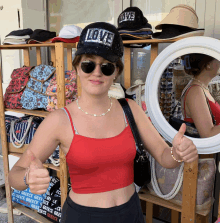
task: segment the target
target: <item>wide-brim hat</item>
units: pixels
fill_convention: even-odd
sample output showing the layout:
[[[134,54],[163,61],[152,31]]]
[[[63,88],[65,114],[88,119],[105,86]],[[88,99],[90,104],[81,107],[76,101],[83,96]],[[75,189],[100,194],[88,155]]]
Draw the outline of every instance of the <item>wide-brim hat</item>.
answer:
[[[198,28],[198,17],[195,10],[191,7],[187,5],[181,4],[176,6],[171,9],[169,14],[154,28],[157,29],[162,29],[162,25],[167,24],[172,24],[184,26],[196,29]]]
[[[122,39],[120,35],[115,26],[109,23],[103,22],[96,22],[88,25],[83,29],[80,38],[75,55],[78,55],[87,54],[100,56],[109,61],[113,63],[117,62],[121,57],[122,59],[124,49]]]
[[[163,25],[162,28],[162,32],[157,32],[152,35],[152,39],[166,39],[164,40],[170,39],[174,39],[187,37],[198,36],[203,36],[205,30],[203,29],[193,29],[188,27],[175,25]]]
[[[126,90],[126,94],[131,95],[135,94],[136,89],[141,85],[141,89],[142,91],[145,90],[145,84],[141,79],[137,79],[139,80],[136,80],[132,86]]]

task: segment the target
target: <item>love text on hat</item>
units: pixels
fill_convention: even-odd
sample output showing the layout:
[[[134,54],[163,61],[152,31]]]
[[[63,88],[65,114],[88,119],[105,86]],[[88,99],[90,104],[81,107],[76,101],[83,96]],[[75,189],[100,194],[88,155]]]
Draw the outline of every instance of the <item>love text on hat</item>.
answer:
[[[114,37],[114,33],[111,32],[104,29],[93,28],[89,28],[91,29],[88,29],[86,35],[85,42],[89,42],[100,43],[104,45],[106,45],[110,47],[112,46],[113,41]]]
[[[135,17],[135,12],[131,12],[133,11],[129,12],[126,12],[122,13],[119,17],[119,23],[126,21],[134,21]]]

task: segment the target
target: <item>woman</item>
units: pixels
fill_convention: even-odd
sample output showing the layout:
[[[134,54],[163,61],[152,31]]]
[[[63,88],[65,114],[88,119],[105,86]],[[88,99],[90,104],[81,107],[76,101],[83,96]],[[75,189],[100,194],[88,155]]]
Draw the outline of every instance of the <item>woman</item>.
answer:
[[[124,222],[129,223],[144,222],[139,199],[133,183],[133,162],[136,152],[135,142],[130,128],[124,115],[122,107],[117,100],[108,97],[108,91],[114,80],[121,74],[123,67],[121,60],[123,53],[123,43],[117,30],[112,24],[97,22],[86,26],[82,31],[73,63],[81,82],[81,97],[64,108],[56,110],[47,116],[38,129],[28,149],[10,171],[9,178],[11,186],[19,190],[23,190],[27,187],[22,179],[26,176],[26,183],[33,193],[40,194],[45,192],[49,184],[49,172],[41,166],[59,144],[61,148],[65,153],[71,179],[72,188],[62,209],[62,222],[115,222]],[[174,168],[179,165],[178,161],[192,162],[198,158],[197,150],[193,142],[184,136],[185,126],[184,124],[174,138],[172,150],[160,136],[143,111],[134,101],[128,100],[141,136],[146,147],[155,159],[163,166],[167,168]]]
[[[188,84],[183,91],[184,95],[182,98],[182,112],[184,116],[184,120],[188,122],[194,123],[199,133],[200,137],[204,138],[209,137],[216,135],[220,133],[220,106],[214,99],[210,93],[208,87],[209,82],[215,77],[220,74],[220,61],[217,60],[210,56],[202,54],[189,54],[184,57],[185,64],[184,68],[186,73],[193,76],[192,80]],[[216,121],[216,125],[213,124],[213,122],[210,111],[209,106]],[[207,101],[208,100],[209,105],[208,107]]]

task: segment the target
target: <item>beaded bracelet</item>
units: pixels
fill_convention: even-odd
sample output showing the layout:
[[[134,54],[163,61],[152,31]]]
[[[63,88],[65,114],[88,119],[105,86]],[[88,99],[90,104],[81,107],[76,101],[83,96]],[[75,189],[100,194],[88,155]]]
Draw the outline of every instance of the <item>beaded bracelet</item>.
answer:
[[[171,147],[171,155],[173,159],[177,162],[183,162],[183,160],[178,160],[174,157],[173,152],[173,147]]]
[[[25,174],[24,178],[24,182],[27,187],[29,187],[29,185],[27,183],[27,176],[29,172],[29,167],[28,167]]]

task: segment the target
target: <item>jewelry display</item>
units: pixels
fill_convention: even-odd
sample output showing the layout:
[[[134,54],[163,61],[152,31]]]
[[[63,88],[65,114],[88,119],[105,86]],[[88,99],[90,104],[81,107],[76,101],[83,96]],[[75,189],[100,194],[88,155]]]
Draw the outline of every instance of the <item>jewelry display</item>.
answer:
[[[110,106],[108,110],[104,113],[103,113],[100,115],[95,114],[91,114],[85,111],[80,107],[78,103],[78,98],[76,101],[77,105],[79,110],[83,111],[86,115],[90,115],[95,117],[99,117],[104,116],[109,112],[110,112],[110,111],[112,107],[112,103],[113,105],[111,97],[109,97],[110,101]]]

